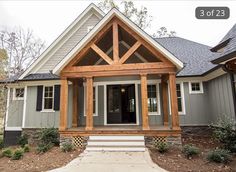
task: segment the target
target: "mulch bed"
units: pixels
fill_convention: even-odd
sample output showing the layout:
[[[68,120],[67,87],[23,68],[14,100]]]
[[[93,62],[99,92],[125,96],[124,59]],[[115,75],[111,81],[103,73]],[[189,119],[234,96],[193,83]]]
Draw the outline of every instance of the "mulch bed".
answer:
[[[206,155],[208,151],[215,148],[220,146],[220,144],[212,138],[210,134],[203,134],[199,135],[189,134],[183,134],[182,137],[182,144],[192,144],[196,146],[200,149],[201,153],[197,156],[190,159],[186,158],[181,151],[181,147],[171,147],[167,153],[161,154],[155,149],[150,147],[149,150],[151,156],[153,161],[161,167],[171,172],[226,172],[236,172],[236,156],[234,156],[232,161],[230,163],[226,164],[220,164],[208,162],[206,159]]]
[[[78,157],[82,150],[73,150],[75,151],[65,153],[61,151],[59,147],[53,147],[52,149],[45,153],[41,154],[37,154],[34,148],[30,148],[33,149],[29,152],[24,154],[23,158],[19,160],[12,160],[9,158],[5,158],[7,157],[0,158],[0,171],[3,172],[15,172],[13,171],[22,172],[34,172],[45,171],[56,168],[61,167],[65,165],[72,160],[77,157]]]

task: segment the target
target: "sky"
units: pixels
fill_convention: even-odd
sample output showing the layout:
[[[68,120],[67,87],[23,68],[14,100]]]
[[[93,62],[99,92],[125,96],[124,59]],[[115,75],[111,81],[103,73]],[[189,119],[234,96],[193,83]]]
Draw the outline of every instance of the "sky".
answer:
[[[211,46],[213,46],[217,44],[236,22],[236,1],[224,0],[225,1],[215,0],[211,0],[207,1],[203,0],[193,0],[195,1],[187,0],[183,1],[175,0],[174,1],[168,0],[163,1],[159,0],[148,0],[150,1],[135,0],[134,3],[139,8],[143,6],[147,7],[149,13],[153,19],[150,27],[145,30],[147,32],[151,34],[163,26],[167,28],[170,31],[176,31],[177,36]],[[12,28],[20,26],[25,29],[29,29],[33,30],[34,35],[40,38],[46,42],[46,45],[50,45],[65,29],[68,25],[72,23],[77,16],[92,2],[96,4],[101,1],[80,0],[68,1],[59,0],[61,1],[52,0],[48,1],[44,0],[40,1],[23,1],[19,0],[15,1],[6,1],[0,0],[0,28]],[[195,8],[200,6],[225,6],[230,8],[230,18],[223,20],[200,20],[195,18]]]

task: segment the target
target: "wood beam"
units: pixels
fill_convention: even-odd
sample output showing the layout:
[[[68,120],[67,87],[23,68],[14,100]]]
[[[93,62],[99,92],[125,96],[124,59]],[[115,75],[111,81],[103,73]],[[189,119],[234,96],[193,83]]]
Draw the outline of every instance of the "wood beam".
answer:
[[[169,78],[170,94],[171,109],[172,125],[172,129],[179,129],[179,121],[178,108],[177,101],[176,84],[176,77],[175,73],[171,73],[169,74]]]
[[[79,84],[78,80],[73,80],[73,114],[72,127],[78,127],[78,100],[79,88]]]
[[[138,40],[129,50],[125,53],[119,61],[120,64],[124,63],[139,47],[141,44]]]
[[[62,131],[67,129],[67,120],[68,104],[68,83],[67,78],[62,78],[61,81],[61,85],[60,106],[60,123],[59,130]]]
[[[141,77],[141,92],[142,108],[142,126],[143,130],[149,130],[149,126],[148,111],[148,101],[147,97],[148,99],[147,94],[147,74],[142,74]]]
[[[146,41],[134,31],[121,21],[121,20],[118,19],[116,20],[119,25],[127,32],[131,35],[137,40],[141,42],[141,44],[154,54],[157,58],[166,63],[174,65],[165,57],[165,56],[154,48]]]
[[[93,128],[93,78],[91,77],[87,77],[86,80],[86,128],[84,129],[88,130],[92,130]]]
[[[163,110],[163,116],[164,126],[168,126],[169,125],[168,118],[168,82],[167,84],[168,76],[166,75],[162,75],[161,78],[161,82],[162,94]]]
[[[110,57],[97,46],[98,45],[92,44],[91,47],[95,52],[109,64],[111,64],[109,65],[113,64],[113,62]]]
[[[113,26],[113,58],[115,63],[118,63],[119,59],[119,40],[118,29],[118,25],[116,21],[114,21]]]

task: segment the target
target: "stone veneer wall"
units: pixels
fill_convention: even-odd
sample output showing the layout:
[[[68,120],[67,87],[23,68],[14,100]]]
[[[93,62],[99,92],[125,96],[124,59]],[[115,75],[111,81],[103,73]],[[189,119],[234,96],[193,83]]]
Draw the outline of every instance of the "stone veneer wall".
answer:
[[[28,137],[28,141],[30,145],[35,145],[39,143],[38,136],[37,138],[38,134],[38,132],[42,129],[38,128],[23,128],[22,131],[22,135],[27,135]]]

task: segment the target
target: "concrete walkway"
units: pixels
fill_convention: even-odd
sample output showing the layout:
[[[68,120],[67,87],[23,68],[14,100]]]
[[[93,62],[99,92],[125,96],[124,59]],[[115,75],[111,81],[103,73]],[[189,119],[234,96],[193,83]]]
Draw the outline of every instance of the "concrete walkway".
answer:
[[[148,150],[144,151],[146,152],[86,152],[82,153],[79,157],[75,159],[65,166],[57,169],[52,170],[49,172],[120,172],[124,171],[129,172],[167,172],[152,162]]]

